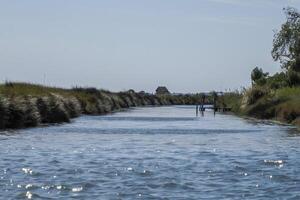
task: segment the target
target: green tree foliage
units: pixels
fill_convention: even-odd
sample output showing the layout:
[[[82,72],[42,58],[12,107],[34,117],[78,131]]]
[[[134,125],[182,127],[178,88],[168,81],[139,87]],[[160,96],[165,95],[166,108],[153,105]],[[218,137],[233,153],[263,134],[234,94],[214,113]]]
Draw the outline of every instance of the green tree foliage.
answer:
[[[284,9],[287,18],[286,23],[282,24],[280,32],[275,33],[273,43],[272,56],[275,61],[280,61],[282,68],[286,70],[287,77],[287,83],[291,86],[300,85],[300,13],[296,9],[288,7]]]
[[[287,20],[283,25],[282,23],[281,29],[279,32],[275,33],[273,43],[272,56],[275,61],[280,61],[282,64],[282,68],[287,69],[285,70],[291,69],[295,71],[300,71],[300,14],[296,9],[292,8],[289,7],[284,9],[286,16]]]
[[[257,67],[256,67],[252,70],[251,75],[251,79],[253,84],[262,85],[264,85],[266,82],[266,77],[267,77],[269,73],[264,73],[262,69]]]
[[[277,89],[289,86],[289,84],[287,80],[287,75],[283,72],[279,72],[281,73],[275,73],[274,75],[267,78],[267,86],[268,86],[272,89]]]

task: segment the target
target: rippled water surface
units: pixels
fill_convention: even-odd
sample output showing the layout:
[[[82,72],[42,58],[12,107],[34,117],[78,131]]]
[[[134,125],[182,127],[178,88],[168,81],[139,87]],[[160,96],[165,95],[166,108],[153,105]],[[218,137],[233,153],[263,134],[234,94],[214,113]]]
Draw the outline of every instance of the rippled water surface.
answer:
[[[171,107],[156,107],[138,108],[127,111],[105,116],[85,116],[75,119],[73,123],[55,126],[22,130],[13,132],[4,132],[0,134],[0,199],[131,199],[300,199],[300,134],[293,127],[270,124],[245,120],[234,116],[217,114],[215,118],[211,112],[206,112],[204,117],[195,117],[195,107],[185,106],[173,106]]]

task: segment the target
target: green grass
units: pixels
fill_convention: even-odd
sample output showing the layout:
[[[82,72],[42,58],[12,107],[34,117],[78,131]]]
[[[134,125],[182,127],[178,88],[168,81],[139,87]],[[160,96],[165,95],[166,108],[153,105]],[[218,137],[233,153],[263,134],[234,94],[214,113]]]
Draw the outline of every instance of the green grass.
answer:
[[[276,117],[278,120],[285,121],[289,123],[292,123],[300,126],[300,87],[288,87],[284,88],[277,89],[274,96],[280,102],[276,108]]]
[[[275,97],[281,100],[299,100],[299,104],[300,102],[300,87],[284,87],[286,88],[281,88],[277,90],[276,89],[275,96]]]
[[[12,83],[8,82],[10,83],[0,84],[0,94],[10,97],[19,96],[29,96],[27,95],[34,96],[47,96],[52,94],[50,93],[57,93],[63,95],[68,95],[69,93],[69,91],[65,89],[58,88],[52,87],[48,87],[40,85],[28,83],[26,83],[16,82]]]
[[[237,93],[233,93],[224,95],[224,101],[227,106],[232,107],[232,111],[240,115],[244,115],[258,118],[263,119],[271,119],[294,124],[300,126],[300,87],[286,87],[278,89],[271,89],[267,87],[255,86],[244,92],[243,97]]]
[[[240,93],[236,92],[233,92],[229,93],[225,93],[223,96],[219,97],[217,103],[219,107],[227,107],[231,108],[232,112],[239,114],[240,110],[241,103],[242,99],[242,95]]]
[[[77,98],[80,102],[91,103],[95,103],[95,101],[96,97],[107,91],[97,90],[96,89],[97,93],[91,93],[89,89],[81,88],[80,90],[74,89],[66,89],[53,87],[49,87],[35,84],[28,83],[14,82],[15,83],[10,83],[0,84],[0,95],[10,98],[25,97],[48,97],[54,95],[52,94],[63,96],[61,97],[69,98],[73,97]]]

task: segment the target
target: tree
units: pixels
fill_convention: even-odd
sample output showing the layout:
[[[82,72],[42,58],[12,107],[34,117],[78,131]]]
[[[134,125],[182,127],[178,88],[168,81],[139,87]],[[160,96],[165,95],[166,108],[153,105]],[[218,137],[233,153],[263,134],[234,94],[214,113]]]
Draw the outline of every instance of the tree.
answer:
[[[256,67],[252,70],[251,75],[252,84],[264,85],[266,82],[266,77],[267,77],[269,73],[264,73],[262,69],[257,67]]]
[[[287,21],[281,26],[281,30],[274,35],[273,43],[272,56],[275,61],[280,61],[282,68],[288,71],[289,70],[300,72],[300,13],[294,8],[289,7],[284,9]]]

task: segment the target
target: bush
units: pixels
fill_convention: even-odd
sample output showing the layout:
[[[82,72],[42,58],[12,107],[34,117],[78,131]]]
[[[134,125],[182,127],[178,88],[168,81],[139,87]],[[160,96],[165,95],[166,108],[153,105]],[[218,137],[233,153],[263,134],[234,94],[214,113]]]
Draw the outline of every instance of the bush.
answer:
[[[38,99],[36,103],[40,114],[42,123],[53,123],[68,122],[70,121],[70,117],[65,107],[64,103],[60,97],[56,96],[52,96],[48,97],[43,97]]]
[[[2,129],[6,128],[7,124],[9,120],[8,115],[9,115],[9,111],[8,108],[9,104],[6,98],[5,98],[1,96],[0,97],[0,129]]]
[[[40,115],[35,104],[35,99],[29,98],[23,98],[17,97],[19,98],[10,99],[8,108],[8,112],[6,116],[8,117],[8,123],[6,124],[6,128],[18,128],[35,126],[39,124],[40,122]]]
[[[299,101],[297,100],[290,100],[281,104],[277,107],[276,114],[276,118],[279,120],[284,121],[290,123],[297,119],[300,115],[300,108]]]
[[[63,98],[62,100],[64,104],[64,106],[68,113],[68,115],[72,118],[79,116],[81,114],[82,110],[81,106],[78,100],[74,97],[71,97],[67,98]]]
[[[257,100],[266,95],[269,94],[270,91],[269,90],[267,87],[260,87],[256,86],[251,88],[245,92],[243,100],[243,104],[249,105],[253,104],[258,101]]]
[[[243,110],[244,112],[244,114],[258,118],[265,119],[269,119],[274,117],[276,112],[275,107],[279,102],[278,100],[272,98],[267,96],[263,96],[254,103],[253,104],[248,106]]]
[[[24,103],[23,107],[24,106],[25,113],[24,118],[24,125],[25,127],[29,127],[38,126],[36,125],[40,124],[41,120],[40,114],[38,109],[36,105],[36,98],[29,97],[25,99]]]
[[[93,94],[97,95],[99,92],[99,90],[95,88],[91,87],[88,88],[76,87],[71,89],[73,90],[71,91],[80,92],[81,92],[89,94]]]
[[[284,87],[286,88],[281,88],[277,90],[276,89],[275,96],[275,97],[282,100],[283,101],[284,101],[292,99],[298,99],[299,103],[300,101],[300,87]],[[300,106],[300,103],[299,104]]]
[[[283,87],[287,87],[288,86],[287,75],[285,73],[281,72],[282,73],[277,73],[272,76],[271,76],[266,79],[267,83],[266,83],[268,87],[270,87],[272,89],[278,89]]]
[[[300,73],[293,70],[288,70],[287,75],[287,80],[289,85],[291,86],[295,86],[300,85]]]
[[[231,92],[229,93],[225,93],[224,95],[217,98],[217,105],[220,107],[224,106],[227,107],[231,108],[231,111],[235,113],[236,113],[240,112],[241,106],[242,94],[241,94],[237,92]]]

